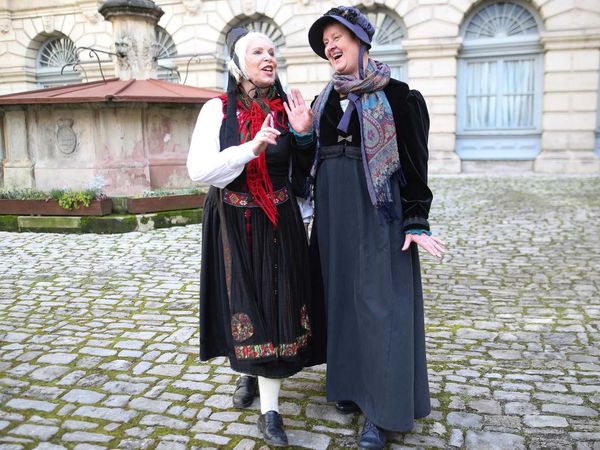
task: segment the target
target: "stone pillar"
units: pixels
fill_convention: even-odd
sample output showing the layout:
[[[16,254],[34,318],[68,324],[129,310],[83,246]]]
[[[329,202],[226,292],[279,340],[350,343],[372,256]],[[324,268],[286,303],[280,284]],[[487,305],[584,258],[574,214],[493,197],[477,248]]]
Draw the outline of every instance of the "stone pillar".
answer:
[[[598,76],[600,68],[600,34],[590,35],[569,31],[543,33],[541,40],[545,50],[544,99],[542,122],[542,152],[536,160],[534,167],[535,171],[549,173],[600,173],[600,157],[594,153],[596,121],[597,114]]]
[[[431,123],[430,128],[429,147],[430,151],[429,168],[430,173],[459,173],[461,169],[461,162],[455,151],[456,133],[456,111],[457,107],[456,96],[457,56],[462,42],[457,38],[436,38],[432,39],[407,39],[403,41],[402,46],[407,51],[409,84],[412,89],[421,91],[427,102]]]
[[[4,129],[4,114],[0,112],[0,190],[4,185],[4,164],[5,156],[6,152],[5,152]]]
[[[104,18],[112,23],[115,52],[117,56],[117,77],[123,80],[135,79],[142,80],[157,77],[157,58],[159,50],[155,37],[155,27],[164,11],[151,0],[108,0],[98,9]]]
[[[106,183],[104,190],[108,195],[128,195],[139,194],[151,188],[149,164],[147,154],[147,146],[144,140],[144,131],[143,110],[147,108],[147,104],[116,108],[109,106],[98,109],[98,114],[94,121],[93,141],[99,143],[94,146],[96,174],[102,177]]]
[[[6,188],[17,187],[27,187],[31,188],[35,187],[33,172],[33,164],[30,157],[28,146],[28,138],[26,112],[22,110],[5,111],[3,121],[4,153],[4,185]]]

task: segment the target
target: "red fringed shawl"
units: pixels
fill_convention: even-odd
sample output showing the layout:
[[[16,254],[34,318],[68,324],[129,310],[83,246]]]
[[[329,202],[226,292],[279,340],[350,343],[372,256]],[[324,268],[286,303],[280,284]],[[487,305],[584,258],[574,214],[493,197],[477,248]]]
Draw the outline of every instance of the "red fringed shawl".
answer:
[[[273,88],[267,97],[253,99],[245,95],[239,95],[238,100],[238,119],[240,135],[240,144],[252,140],[260,129],[266,117],[270,112],[273,116],[275,128],[287,130],[286,117],[282,100]],[[255,200],[274,226],[277,226],[278,218],[278,212],[274,199],[272,182],[268,173],[266,159],[266,151],[248,163],[247,170],[247,183],[249,191]],[[227,95],[220,96],[223,103],[223,111],[226,112]]]

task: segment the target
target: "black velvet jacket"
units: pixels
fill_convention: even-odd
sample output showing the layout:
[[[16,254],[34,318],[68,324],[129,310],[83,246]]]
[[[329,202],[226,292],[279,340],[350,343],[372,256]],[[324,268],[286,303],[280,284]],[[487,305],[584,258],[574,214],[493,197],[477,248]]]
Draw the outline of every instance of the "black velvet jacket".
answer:
[[[404,221],[403,226],[404,231],[412,229],[422,229],[429,230],[428,214],[432,200],[432,193],[427,184],[428,141],[429,123],[429,117],[425,101],[420,93],[415,90],[410,90],[407,83],[392,79],[384,91],[392,109],[397,132],[397,141],[402,173],[407,183],[401,188],[402,205]],[[336,130],[343,113],[339,102],[340,98],[336,91],[332,90],[321,117],[320,132],[320,146],[338,145],[338,136],[348,136]],[[352,116],[348,130],[348,135],[352,135],[352,145],[359,146],[361,136],[360,125],[355,111]]]

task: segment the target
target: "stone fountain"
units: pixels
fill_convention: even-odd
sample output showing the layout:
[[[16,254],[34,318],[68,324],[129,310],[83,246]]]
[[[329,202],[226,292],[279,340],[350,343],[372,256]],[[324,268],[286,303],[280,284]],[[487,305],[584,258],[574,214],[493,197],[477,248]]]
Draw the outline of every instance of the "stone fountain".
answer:
[[[42,190],[65,187],[75,189],[87,187],[93,180],[101,179],[108,195],[132,196],[147,190],[187,188],[191,186],[185,167],[188,148],[196,118],[202,105],[220,92],[157,80],[157,45],[153,29],[164,12],[152,0],[108,0],[98,10],[113,26],[116,78],[0,96],[0,188],[27,187]]]

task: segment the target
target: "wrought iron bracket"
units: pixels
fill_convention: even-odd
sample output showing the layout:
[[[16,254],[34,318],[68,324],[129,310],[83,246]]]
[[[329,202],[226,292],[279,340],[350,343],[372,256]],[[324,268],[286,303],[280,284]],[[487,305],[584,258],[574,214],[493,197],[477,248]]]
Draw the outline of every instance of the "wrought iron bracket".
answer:
[[[187,79],[189,72],[190,64],[193,62],[199,63],[201,62],[203,57],[208,57],[216,59],[219,58],[217,54],[213,52],[214,53],[200,53],[192,55],[188,60],[186,66],[185,73],[185,77],[182,84],[186,84]]]
[[[63,65],[61,69],[61,75],[64,74],[65,69],[71,67],[73,71],[78,71],[77,67],[82,70],[87,82],[87,74],[80,60],[79,56],[82,51],[89,51],[89,58],[95,57],[97,63],[99,68],[101,77],[104,82],[106,81],[102,67],[102,62],[109,62],[100,60],[100,54],[118,57],[117,53],[88,47],[77,47],[75,50],[77,57],[76,61]],[[158,64],[158,58],[155,58],[159,68],[169,71],[169,76],[176,74],[178,83],[186,84],[190,68],[190,66],[193,62],[198,63],[205,59],[218,59],[218,54],[214,53],[198,53],[190,56],[187,61],[185,71],[185,75],[182,82],[181,72],[177,68],[169,67]]]
[[[102,68],[102,61],[100,58],[99,54],[103,54],[113,56],[117,56],[117,54],[115,53],[103,50],[91,48],[92,47],[77,47],[75,50],[77,57],[77,61],[63,65],[61,69],[61,76],[64,72],[65,68],[72,67],[72,71],[77,71],[76,68],[78,65],[83,71],[87,82],[87,75],[83,66],[80,60],[79,55],[82,51],[89,50],[89,58],[95,57],[100,71],[101,76],[103,81],[106,82],[106,80]]]

